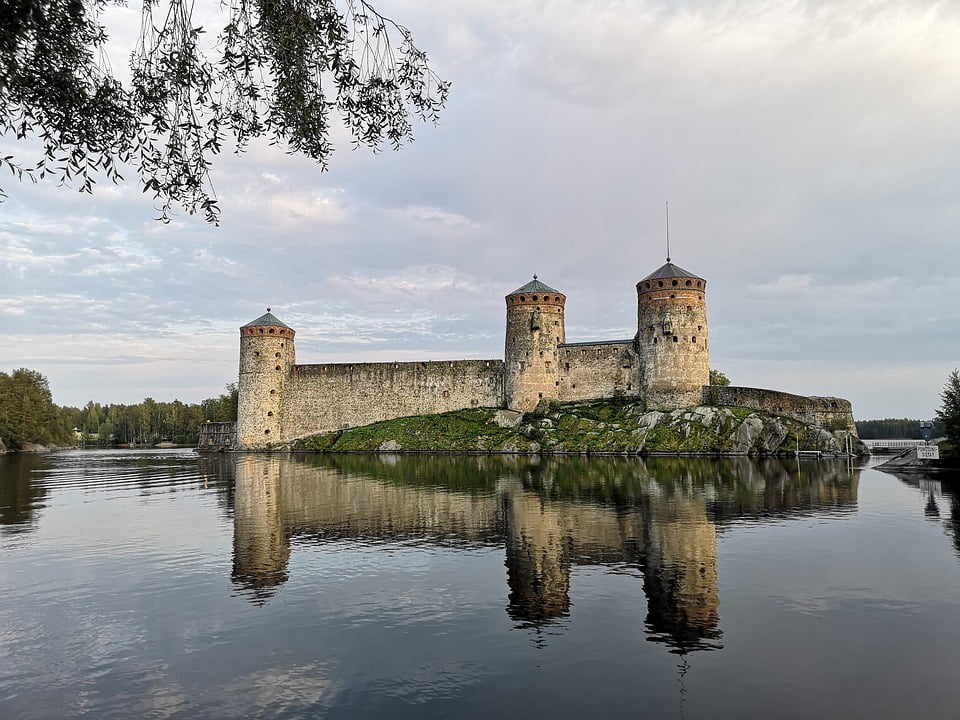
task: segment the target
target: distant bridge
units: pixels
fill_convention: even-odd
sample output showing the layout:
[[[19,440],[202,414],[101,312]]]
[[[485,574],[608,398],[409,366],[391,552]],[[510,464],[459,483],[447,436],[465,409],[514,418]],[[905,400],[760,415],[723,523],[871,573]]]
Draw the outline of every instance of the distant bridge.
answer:
[[[925,445],[925,441],[921,439],[863,439],[862,441],[869,449],[872,454],[894,454],[920,446]]]

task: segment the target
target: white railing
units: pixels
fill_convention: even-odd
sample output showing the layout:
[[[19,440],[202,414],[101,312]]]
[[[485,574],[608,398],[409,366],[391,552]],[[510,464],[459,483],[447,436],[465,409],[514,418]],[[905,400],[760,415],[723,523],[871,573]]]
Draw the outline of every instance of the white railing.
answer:
[[[925,440],[919,439],[863,439],[863,443],[872,450],[876,448],[884,448],[892,450],[898,450],[909,449],[926,444]]]

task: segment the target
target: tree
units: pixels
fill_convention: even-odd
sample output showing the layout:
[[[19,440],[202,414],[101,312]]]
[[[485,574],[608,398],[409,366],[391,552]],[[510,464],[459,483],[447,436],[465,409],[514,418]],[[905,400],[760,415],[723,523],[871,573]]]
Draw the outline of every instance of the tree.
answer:
[[[235,383],[228,383],[225,388],[227,392],[215,398],[209,398],[203,401],[201,405],[203,412],[203,417],[205,421],[221,422],[233,422],[237,420],[238,397],[238,385]]]
[[[710,369],[709,372],[709,384],[717,386],[729,386],[731,383],[724,373],[718,370]]]
[[[62,419],[62,410],[53,404],[47,379],[39,372],[25,368],[18,368],[8,375],[0,371],[0,438],[8,449],[18,450],[28,443],[51,443],[72,444],[72,427],[68,429]]]
[[[954,369],[949,375],[943,389],[940,394],[942,405],[937,412],[937,419],[943,422],[946,437],[951,446],[954,453],[960,452],[960,371]]]
[[[871,420],[859,420],[855,422],[858,435],[861,439],[922,439],[921,425],[921,421],[917,419],[899,418],[886,418]],[[936,437],[944,434],[943,422],[935,420],[933,424],[933,432]]]
[[[324,170],[333,149],[329,141],[330,115],[339,113],[355,144],[379,148],[384,142],[396,149],[412,138],[412,116],[435,122],[450,86],[439,78],[407,28],[377,12],[366,0],[224,0],[225,23],[212,46],[192,19],[193,0],[148,0],[143,0],[141,37],[131,60],[132,81],[126,88],[99,62],[109,37],[99,18],[106,8],[124,0],[10,0],[0,3],[0,134],[22,141],[39,140],[43,156],[32,164],[0,152],[0,161],[19,179],[39,180],[51,176],[88,194],[100,175],[119,183],[124,164],[133,164],[145,192],[152,192],[162,220],[168,222],[176,204],[193,213],[202,210],[208,222],[217,223],[220,214],[209,171],[227,136],[232,136],[240,153],[253,138],[263,137],[317,161]]]

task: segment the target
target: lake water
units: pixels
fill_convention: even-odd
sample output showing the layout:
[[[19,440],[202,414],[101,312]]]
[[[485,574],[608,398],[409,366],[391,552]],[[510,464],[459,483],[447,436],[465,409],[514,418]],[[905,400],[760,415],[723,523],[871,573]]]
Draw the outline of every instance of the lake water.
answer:
[[[960,718],[960,500],[950,487],[928,479],[906,480],[839,461],[404,456],[197,456],[189,451],[82,451],[0,458],[0,718],[457,718],[692,718]]]

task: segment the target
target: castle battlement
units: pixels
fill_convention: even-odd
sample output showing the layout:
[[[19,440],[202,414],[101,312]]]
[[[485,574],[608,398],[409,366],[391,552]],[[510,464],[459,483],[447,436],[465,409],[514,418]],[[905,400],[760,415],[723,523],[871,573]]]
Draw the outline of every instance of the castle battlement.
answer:
[[[637,284],[638,322],[636,335],[631,339],[567,343],[565,335],[565,295],[536,278],[505,296],[506,321],[504,359],[315,364],[296,364],[294,330],[268,312],[240,328],[239,398],[236,446],[241,449],[259,449],[311,435],[365,425],[389,419],[479,407],[508,408],[526,413],[550,401],[569,402],[618,397],[636,398],[649,409],[668,410],[709,402],[767,409],[783,406],[786,415],[827,420],[849,412],[849,403],[840,408],[837,398],[806,398],[747,388],[709,388],[708,335],[705,290],[707,281],[668,261]]]

